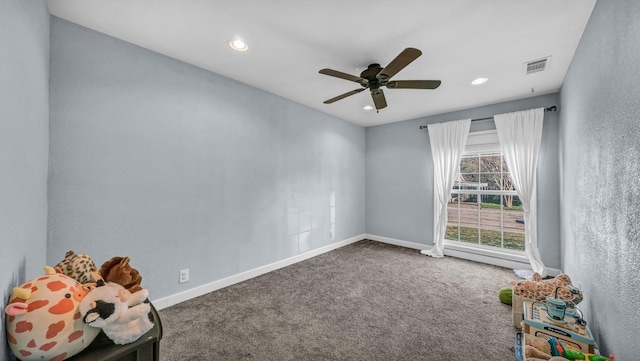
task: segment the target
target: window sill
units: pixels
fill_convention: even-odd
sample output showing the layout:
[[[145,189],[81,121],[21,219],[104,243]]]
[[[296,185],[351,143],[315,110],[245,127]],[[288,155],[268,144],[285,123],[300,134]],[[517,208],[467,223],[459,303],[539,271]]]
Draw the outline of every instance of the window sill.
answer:
[[[490,249],[487,247],[479,247],[467,245],[459,242],[445,240],[445,249],[444,251],[445,255],[491,264],[498,266],[516,269],[526,268],[530,268],[529,260],[523,251],[519,251],[496,249]]]

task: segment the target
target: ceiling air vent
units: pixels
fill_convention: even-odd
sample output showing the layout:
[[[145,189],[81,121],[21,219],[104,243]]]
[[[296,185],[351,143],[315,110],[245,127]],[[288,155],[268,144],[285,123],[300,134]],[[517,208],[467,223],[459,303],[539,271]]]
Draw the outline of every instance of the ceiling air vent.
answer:
[[[543,58],[524,63],[525,76],[526,75],[543,71],[547,68],[550,57],[550,56]]]

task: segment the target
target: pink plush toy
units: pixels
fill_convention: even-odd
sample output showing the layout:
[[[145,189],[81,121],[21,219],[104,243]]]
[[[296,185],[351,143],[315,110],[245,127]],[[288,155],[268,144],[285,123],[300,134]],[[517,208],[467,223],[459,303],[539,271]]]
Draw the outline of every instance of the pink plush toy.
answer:
[[[6,329],[9,346],[16,357],[24,361],[31,360],[42,360],[61,361],[78,353],[87,347],[95,338],[98,334],[99,330],[83,324],[78,308],[81,301],[88,292],[74,279],[64,275],[50,267],[45,267],[45,275],[32,280],[14,289],[5,310],[6,316]]]

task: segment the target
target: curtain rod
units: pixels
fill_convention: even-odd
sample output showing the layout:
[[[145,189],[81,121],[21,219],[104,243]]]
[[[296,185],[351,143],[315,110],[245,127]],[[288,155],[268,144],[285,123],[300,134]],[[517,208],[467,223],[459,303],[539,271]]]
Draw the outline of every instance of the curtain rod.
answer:
[[[554,111],[554,113],[557,109],[558,108],[554,105],[543,109],[546,111]],[[487,120],[494,119],[493,115],[492,117],[479,118],[470,120],[473,121],[471,122],[476,121]],[[428,127],[427,125],[423,125],[418,128],[420,129],[424,129]]]

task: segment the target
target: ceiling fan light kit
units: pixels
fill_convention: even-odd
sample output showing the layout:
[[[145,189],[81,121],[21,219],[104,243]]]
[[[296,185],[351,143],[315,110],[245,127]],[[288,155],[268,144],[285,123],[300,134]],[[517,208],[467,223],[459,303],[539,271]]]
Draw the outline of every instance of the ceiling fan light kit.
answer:
[[[331,69],[326,68],[319,71],[320,74],[331,76],[359,83],[362,87],[324,101],[325,104],[329,104],[360,92],[369,89],[376,109],[379,111],[387,106],[386,99],[382,87],[386,87],[389,89],[436,89],[441,85],[441,80],[402,80],[392,81],[391,78],[420,56],[423,52],[414,48],[406,48],[384,68],[376,63],[371,64],[358,76],[356,76]]]

